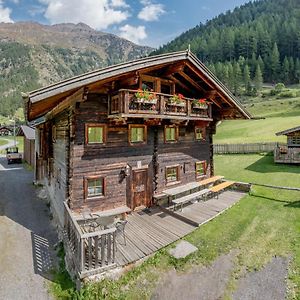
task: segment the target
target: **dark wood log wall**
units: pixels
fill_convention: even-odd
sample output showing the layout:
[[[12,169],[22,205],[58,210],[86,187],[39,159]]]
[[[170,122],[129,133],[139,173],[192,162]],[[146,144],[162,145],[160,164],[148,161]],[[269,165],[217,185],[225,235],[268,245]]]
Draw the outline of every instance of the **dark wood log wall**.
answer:
[[[68,164],[69,156],[69,129],[70,129],[68,116],[68,112],[65,112],[57,117],[48,124],[48,147],[52,149],[51,154],[48,158],[48,169],[47,188],[52,201],[52,209],[54,209],[59,222],[61,226],[64,224],[64,207],[63,202],[67,200],[68,194],[68,170],[69,162]],[[56,136],[53,140],[52,133],[52,126],[55,126],[56,130]]]
[[[137,162],[140,161],[143,167],[148,166],[148,175],[152,181],[154,177],[153,174],[156,169],[158,173],[156,178],[157,184],[150,184],[159,192],[166,188],[165,173],[166,166],[180,164],[180,184],[195,181],[195,162],[206,160],[210,171],[210,153],[209,140],[207,135],[206,141],[194,141],[194,123],[189,123],[188,127],[184,126],[180,127],[178,143],[172,144],[164,144],[164,127],[169,121],[158,126],[149,126],[147,129],[147,141],[145,144],[132,146],[128,144],[128,124],[133,124],[144,123],[141,119],[129,119],[126,124],[116,125],[109,124],[107,117],[107,111],[108,99],[107,95],[93,95],[89,94],[87,101],[77,105],[74,114],[74,129],[75,133],[74,142],[71,151],[72,155],[70,165],[72,174],[70,184],[70,208],[80,210],[83,206],[87,206],[94,210],[101,210],[110,209],[124,205],[129,205],[132,196],[131,185],[131,180],[132,168],[137,167]],[[108,125],[107,141],[105,145],[85,145],[85,123],[100,123]],[[90,199],[86,200],[84,196],[84,180],[85,176],[96,176],[105,177],[105,196],[100,198]],[[125,178],[121,176],[122,171],[128,164],[130,167],[129,175]],[[154,169],[153,158],[155,152],[158,165]],[[158,138],[155,145],[155,131],[157,131]]]

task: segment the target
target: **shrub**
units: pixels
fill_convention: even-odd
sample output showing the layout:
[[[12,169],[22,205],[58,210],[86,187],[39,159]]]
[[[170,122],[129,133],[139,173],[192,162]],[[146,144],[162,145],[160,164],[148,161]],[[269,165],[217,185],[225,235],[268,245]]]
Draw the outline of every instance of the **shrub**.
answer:
[[[278,94],[278,98],[295,98],[297,95],[295,91],[289,90],[285,90],[283,91]]]

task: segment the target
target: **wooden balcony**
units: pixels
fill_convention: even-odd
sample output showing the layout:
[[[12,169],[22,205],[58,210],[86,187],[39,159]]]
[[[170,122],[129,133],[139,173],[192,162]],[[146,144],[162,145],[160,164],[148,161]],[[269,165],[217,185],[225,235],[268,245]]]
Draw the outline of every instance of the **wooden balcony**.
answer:
[[[184,97],[178,101],[173,101],[173,95],[149,92],[150,99],[140,99],[136,96],[137,90],[127,90],[121,89],[118,93],[111,96],[109,104],[109,118],[126,117],[142,118],[165,119],[192,120],[199,120],[212,121],[212,110],[211,103],[207,102],[204,106],[199,106],[193,103],[194,99]]]
[[[297,147],[288,147],[287,145],[283,144],[278,144],[276,148],[275,146],[274,153],[274,161],[277,163],[296,164],[300,164],[300,147],[296,148]]]

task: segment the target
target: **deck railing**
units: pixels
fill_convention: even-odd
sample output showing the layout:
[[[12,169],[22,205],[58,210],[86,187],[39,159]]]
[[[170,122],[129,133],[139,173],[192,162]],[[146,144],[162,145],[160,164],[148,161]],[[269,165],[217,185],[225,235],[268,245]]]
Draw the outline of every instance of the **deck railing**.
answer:
[[[65,245],[68,256],[72,261],[76,273],[82,278],[87,277],[85,276],[96,274],[115,266],[116,238],[116,228],[112,228],[104,230],[87,233],[84,233],[80,226],[73,216],[71,211],[65,202]]]
[[[204,118],[211,118],[212,114],[211,109],[211,104],[212,103],[208,102],[202,105],[195,103],[195,99],[183,97],[178,100],[174,100],[174,95],[159,93],[147,92],[148,96],[148,99],[140,98],[136,97],[138,90],[128,90],[122,89],[116,94],[111,97],[110,102],[109,115],[120,114],[124,114],[128,115],[132,114],[145,115],[163,115],[182,116]]]
[[[288,145],[284,144],[278,144],[276,148],[274,150],[274,161],[280,163],[295,163],[300,164],[300,148],[296,148],[288,147]]]

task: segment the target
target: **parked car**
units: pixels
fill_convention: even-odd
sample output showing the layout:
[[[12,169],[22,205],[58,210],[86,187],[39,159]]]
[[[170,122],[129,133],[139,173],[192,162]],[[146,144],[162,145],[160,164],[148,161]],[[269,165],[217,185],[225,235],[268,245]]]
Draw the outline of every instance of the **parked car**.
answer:
[[[15,163],[22,163],[22,154],[18,152],[18,147],[10,147],[6,149],[6,156],[8,164]]]

